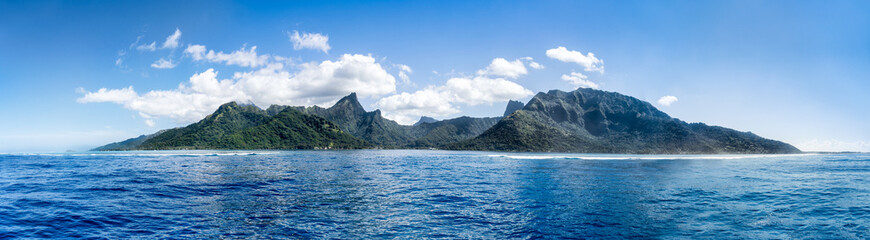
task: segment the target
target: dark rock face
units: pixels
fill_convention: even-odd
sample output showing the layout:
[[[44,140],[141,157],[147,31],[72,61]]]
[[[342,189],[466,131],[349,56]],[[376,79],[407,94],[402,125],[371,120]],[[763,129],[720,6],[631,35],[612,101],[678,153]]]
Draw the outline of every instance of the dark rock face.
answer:
[[[788,144],[773,140],[765,139],[751,133],[700,124],[689,124],[669,116],[648,103],[635,98],[612,92],[581,88],[573,92],[553,91],[537,94],[523,109],[513,113],[476,138],[451,145],[452,149],[515,151],[554,151],[610,153],[673,154],[708,153],[796,153],[801,151]]]
[[[522,102],[518,101],[510,100],[507,105],[505,111],[503,115],[503,117],[506,117],[512,113],[523,108],[524,106],[524,104]]]

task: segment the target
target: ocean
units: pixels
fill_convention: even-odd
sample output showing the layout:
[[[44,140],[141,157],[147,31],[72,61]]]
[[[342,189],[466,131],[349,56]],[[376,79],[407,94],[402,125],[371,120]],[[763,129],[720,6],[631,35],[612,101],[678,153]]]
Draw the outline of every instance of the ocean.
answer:
[[[728,155],[635,155],[466,152],[418,150],[358,150],[354,151],[162,151],[43,154],[0,154],[0,238],[86,238],[107,239],[130,238],[330,238],[341,239],[426,238],[499,239],[571,238],[750,239],[869,239],[870,231],[870,154]]]

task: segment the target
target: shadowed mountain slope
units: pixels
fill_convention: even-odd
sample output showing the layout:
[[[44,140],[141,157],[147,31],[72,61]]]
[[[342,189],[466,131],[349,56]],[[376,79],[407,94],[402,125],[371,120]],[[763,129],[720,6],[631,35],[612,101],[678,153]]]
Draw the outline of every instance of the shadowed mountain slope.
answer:
[[[383,117],[379,110],[366,112],[354,94],[348,95],[329,108],[313,107],[297,107],[273,105],[264,110],[252,105],[239,105],[234,102],[225,104],[199,122],[184,127],[164,130],[151,135],[145,135],[100,147],[93,150],[188,149],[322,149],[387,148],[439,148],[469,150],[610,153],[664,154],[749,153],[796,153],[801,151],[788,144],[760,137],[750,132],[741,132],[726,128],[698,123],[687,123],[671,117],[645,101],[617,93],[583,88],[570,92],[554,90],[538,94],[519,110],[517,102],[511,101],[505,111],[508,116],[485,118],[463,117],[438,121],[430,118],[423,118],[413,126],[402,125]]]
[[[611,153],[668,154],[713,153],[796,153],[801,151],[788,144],[763,138],[751,133],[697,123],[690,124],[671,117],[644,101],[622,94],[591,89],[583,88],[570,92],[554,90],[545,93],[539,93],[526,104],[524,108],[513,113],[479,136],[459,143],[450,145],[449,149],[512,151],[547,151],[570,152]]]

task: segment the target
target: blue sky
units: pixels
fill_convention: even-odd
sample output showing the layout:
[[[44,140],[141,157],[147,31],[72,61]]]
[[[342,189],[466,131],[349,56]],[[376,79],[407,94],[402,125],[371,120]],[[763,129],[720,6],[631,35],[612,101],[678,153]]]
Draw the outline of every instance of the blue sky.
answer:
[[[803,150],[843,150],[870,151],[870,20],[870,4],[859,1],[635,1],[604,2],[564,1],[314,2],[255,3],[212,1],[125,1],[117,2],[95,1],[0,1],[0,127],[0,152],[84,150],[102,144],[191,123],[225,99],[246,100],[258,104],[327,105],[353,90],[359,93],[367,110],[381,109],[387,117],[407,123],[424,114],[438,118],[500,115],[508,99],[528,100],[535,93],[552,89],[572,90],[581,85],[625,94],[649,101],[672,116],[687,121],[724,126],[791,143]],[[658,100],[673,95],[670,105]]]

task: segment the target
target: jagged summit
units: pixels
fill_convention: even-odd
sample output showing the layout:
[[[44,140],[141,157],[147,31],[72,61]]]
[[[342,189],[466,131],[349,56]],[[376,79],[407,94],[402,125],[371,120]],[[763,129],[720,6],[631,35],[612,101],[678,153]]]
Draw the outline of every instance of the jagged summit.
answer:
[[[423,123],[433,123],[439,121],[435,119],[430,117],[425,116],[421,116],[421,117],[417,122],[412,125],[415,126],[419,125]]]
[[[100,147],[94,150],[187,149],[300,149],[323,148],[440,148],[470,150],[585,152],[600,153],[680,154],[685,153],[793,153],[801,151],[783,142],[763,138],[751,133],[697,123],[690,124],[671,117],[647,102],[618,93],[584,88],[569,92],[555,90],[539,93],[519,109],[520,102],[510,101],[504,113],[508,116],[484,118],[461,117],[439,121],[429,117],[422,117],[418,123],[412,126],[401,125],[383,117],[380,110],[367,112],[359,102],[355,93],[345,96],[329,108],[273,105],[264,110],[250,104],[226,103],[200,121],[181,128],[167,129],[151,135],[145,135]]]
[[[366,112],[365,110],[359,101],[355,92],[354,92],[342,98],[338,101],[331,107],[328,109],[334,109],[338,110],[347,111],[354,114],[362,114]]]
[[[701,124],[691,124],[672,118],[649,103],[623,94],[586,88],[582,88],[569,92],[554,90],[537,94],[520,110],[516,111],[476,138],[454,145],[454,149],[516,151],[548,151],[571,152],[610,153],[673,154],[696,153],[793,153],[801,151],[788,144],[773,140],[765,139],[751,133]]]
[[[525,106],[522,102],[513,100],[509,100],[509,101],[504,112],[503,117],[506,117],[512,113],[523,108]]]

